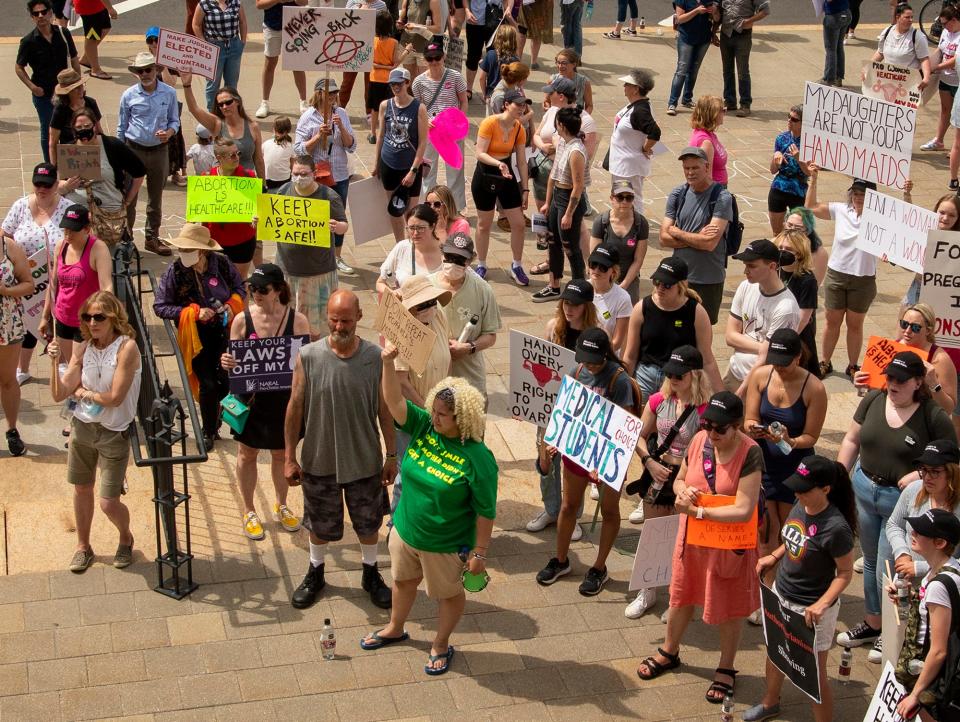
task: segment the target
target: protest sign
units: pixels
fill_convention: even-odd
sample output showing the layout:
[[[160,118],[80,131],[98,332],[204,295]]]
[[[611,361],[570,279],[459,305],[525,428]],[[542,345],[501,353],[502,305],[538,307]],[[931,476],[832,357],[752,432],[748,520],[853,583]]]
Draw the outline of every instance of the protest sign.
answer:
[[[680,516],[675,514],[668,516],[648,519],[644,522],[635,557],[628,591],[669,585],[672,571],[672,560],[676,539]]]
[[[451,167],[459,169],[463,167],[463,155],[461,149],[461,143],[468,133],[469,129],[469,122],[465,114],[459,108],[451,107],[443,110],[433,117],[432,124],[428,132],[428,139],[437,151],[441,159]]]
[[[733,550],[742,549],[753,549],[757,542],[758,513],[756,507],[750,519],[744,522],[724,522],[705,519],[687,518],[687,543],[704,547]],[[735,500],[735,496],[704,494],[698,495],[698,504],[706,509],[732,505]]]
[[[512,416],[545,427],[550,417],[565,371],[575,365],[574,352],[561,346],[516,330],[510,330],[510,406]]]
[[[417,320],[404,306],[394,293],[388,291],[382,294],[373,326],[397,347],[400,356],[416,374],[423,374],[436,340],[436,332]]]
[[[350,184],[350,190],[347,201],[350,217],[350,227],[353,234],[355,245],[360,245],[380,238],[393,233],[389,215],[386,211],[389,196],[384,189],[379,178],[371,177]]]
[[[531,230],[536,235],[545,235],[549,232],[548,219],[545,215],[535,211],[531,216]]]
[[[301,7],[289,5],[283,7],[282,52],[283,70],[314,71],[318,70],[362,72],[373,70],[374,27],[377,11],[368,9],[352,9],[329,7]]]
[[[588,471],[596,471],[599,480],[619,492],[622,485],[642,427],[641,421],[620,407],[568,376],[564,376],[544,436],[543,443],[557,448],[562,455]]]
[[[159,36],[156,57],[157,63],[162,66],[174,68],[180,71],[187,71],[211,80],[215,78],[217,65],[220,51],[219,47],[192,35],[167,29],[161,27]]]
[[[325,248],[330,248],[330,204],[328,200],[270,194],[261,194],[257,200],[257,240]]]
[[[890,599],[889,595],[884,592],[881,596],[881,613],[882,663],[890,662],[895,667],[904,641],[906,629],[906,618],[898,621],[899,613],[896,602]],[[884,573],[882,587],[884,591],[891,583],[890,578]]]
[[[865,65],[865,75],[862,85],[862,94],[867,97],[876,98],[892,103],[916,109],[921,103],[921,92],[919,87],[922,77],[919,70],[895,65],[890,63],[871,61]]]
[[[813,7],[817,20],[821,19],[824,13],[824,5],[823,0],[812,0]]]
[[[887,379],[883,373],[893,356],[902,351],[917,351],[917,349],[891,339],[879,336],[871,336],[868,341],[863,363],[860,370],[870,375],[866,385],[870,388],[877,389],[885,387]]]
[[[292,379],[295,362],[302,346],[310,342],[309,335],[296,335],[234,340],[229,341],[229,350],[237,361],[237,365],[230,371],[229,380],[230,392],[243,394],[272,392],[288,390],[292,387]]]
[[[902,190],[909,177],[913,138],[916,125],[916,110],[842,89],[820,85],[807,81],[805,87],[801,142],[801,160],[815,163],[820,167]]]
[[[762,619],[768,658],[798,688],[818,704],[821,702],[818,662],[818,656],[816,652],[816,631],[806,625],[804,613],[796,612],[784,606],[776,592],[761,584]]]
[[[46,245],[28,258],[28,265],[34,285],[34,292],[22,298],[24,324],[27,331],[39,338],[39,326],[42,316],[46,293],[49,280],[49,264],[51,255]]]
[[[924,270],[921,275],[922,283],[920,300],[930,305],[937,314],[935,331],[937,345],[956,348],[960,346],[960,232],[936,230],[931,230],[928,235],[924,266]]]
[[[864,718],[864,722],[905,722],[903,718],[896,712],[897,705],[906,693],[904,688],[896,679],[893,665],[886,661],[875,691]]]
[[[878,257],[885,257],[889,262],[922,273],[928,231],[937,228],[938,218],[937,213],[867,188],[856,247]]]
[[[262,189],[262,180],[255,178],[232,176],[187,176],[186,220],[190,222],[251,222],[257,210],[257,199]]]
[[[57,170],[59,178],[64,179],[78,177],[89,180],[101,180],[101,145],[57,144]]]

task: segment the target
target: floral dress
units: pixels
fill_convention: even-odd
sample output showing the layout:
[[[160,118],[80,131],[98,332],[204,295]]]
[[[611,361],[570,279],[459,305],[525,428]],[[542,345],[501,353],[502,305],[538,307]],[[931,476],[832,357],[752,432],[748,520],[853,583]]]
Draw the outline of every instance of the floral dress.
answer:
[[[22,342],[25,332],[22,301],[19,297],[0,296],[0,345],[10,345]],[[15,274],[13,261],[7,255],[7,240],[5,236],[2,240],[2,260],[0,260],[0,285],[9,288],[18,284]]]

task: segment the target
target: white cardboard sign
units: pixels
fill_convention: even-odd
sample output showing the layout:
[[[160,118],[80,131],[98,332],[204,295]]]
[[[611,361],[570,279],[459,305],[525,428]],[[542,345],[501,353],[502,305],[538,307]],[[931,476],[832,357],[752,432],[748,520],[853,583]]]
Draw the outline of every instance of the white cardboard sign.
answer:
[[[515,330],[510,331],[510,408],[512,416],[535,424],[540,427],[545,427],[550,417],[564,374],[575,365],[575,353],[571,350],[537,337]]]
[[[933,308],[937,315],[935,330],[936,334],[936,343],[941,346],[960,348],[960,232],[932,230],[928,234],[924,267],[921,277],[922,282],[920,300]]]
[[[676,514],[670,516],[645,519],[635,556],[628,591],[669,585],[672,574],[672,562],[680,516]]]
[[[353,9],[329,7],[300,7],[291,5],[283,7],[282,46],[281,52],[284,70],[354,72],[369,71],[373,69],[373,48],[376,11],[367,9]]]
[[[215,77],[220,50],[217,46],[207,42],[202,39],[186,33],[161,28],[158,43],[156,59],[159,65],[174,68],[181,71],[187,71],[211,80]]]
[[[881,675],[879,681],[864,718],[864,722],[903,722],[903,718],[895,712],[897,705],[905,693],[905,688],[895,679],[894,668],[890,662],[886,662]]]
[[[878,257],[885,257],[890,262],[917,272],[922,272],[928,231],[937,228],[937,213],[867,188],[856,247]]]

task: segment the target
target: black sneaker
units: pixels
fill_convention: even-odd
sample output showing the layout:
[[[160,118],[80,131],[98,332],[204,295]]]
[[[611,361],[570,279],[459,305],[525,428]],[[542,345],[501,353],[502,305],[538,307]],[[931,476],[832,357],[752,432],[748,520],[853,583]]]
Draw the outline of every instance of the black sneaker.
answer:
[[[311,607],[315,602],[317,596],[325,585],[324,576],[324,564],[316,566],[309,562],[308,572],[301,583],[293,593],[291,599],[291,603],[294,608],[301,609],[305,609]]]
[[[571,569],[569,559],[562,563],[555,557],[548,562],[547,566],[538,573],[536,577],[537,583],[541,585],[551,585],[561,577],[570,573]]]
[[[948,186],[948,190],[954,191],[956,193],[960,194],[960,181],[955,178],[950,179]]]
[[[609,578],[606,566],[601,570],[591,567],[587,572],[583,581],[580,585],[578,590],[581,595],[588,596],[593,596],[599,593]]]
[[[25,453],[26,449],[25,445],[21,439],[17,428],[7,430],[6,435],[6,440],[10,454],[15,457],[23,455]]]
[[[392,607],[392,591],[385,583],[380,573],[376,564],[372,565],[363,564],[362,588],[369,593],[372,603],[379,608],[384,609],[388,609]]]
[[[549,302],[557,299],[561,296],[561,291],[559,287],[555,288],[548,285],[531,295],[532,301],[536,303]]]
[[[849,648],[858,647],[867,644],[873,644],[880,636],[881,630],[870,627],[865,621],[861,621],[857,626],[846,632],[842,632],[837,635],[837,644],[844,647]]]

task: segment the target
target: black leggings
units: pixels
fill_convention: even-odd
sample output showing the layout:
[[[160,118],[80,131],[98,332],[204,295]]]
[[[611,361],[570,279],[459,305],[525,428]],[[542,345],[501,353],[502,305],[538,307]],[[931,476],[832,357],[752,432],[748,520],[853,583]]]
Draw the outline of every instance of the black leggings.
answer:
[[[478,69],[479,63],[484,51],[484,47],[489,39],[490,34],[485,25],[477,25],[466,23],[467,56],[465,62],[468,70],[475,71]]]
[[[226,372],[222,369],[220,357],[226,351],[228,337],[227,332],[219,315],[209,324],[197,323],[198,332],[203,349],[193,360],[193,369],[199,380],[199,402],[203,434],[213,436],[220,427],[220,402],[228,392],[228,378]]]
[[[556,280],[562,278],[564,269],[564,253],[570,258],[571,274],[572,279],[583,279],[585,275],[585,267],[580,242],[582,221],[587,209],[586,199],[582,194],[573,214],[572,222],[569,229],[563,230],[560,225],[561,219],[567,208],[572,190],[555,186],[551,203],[548,213],[548,227],[551,233],[548,243],[548,259],[549,271]]]
[[[848,28],[848,31],[854,31],[859,23],[860,17],[860,7],[863,0],[849,0],[849,5],[852,19]]]

